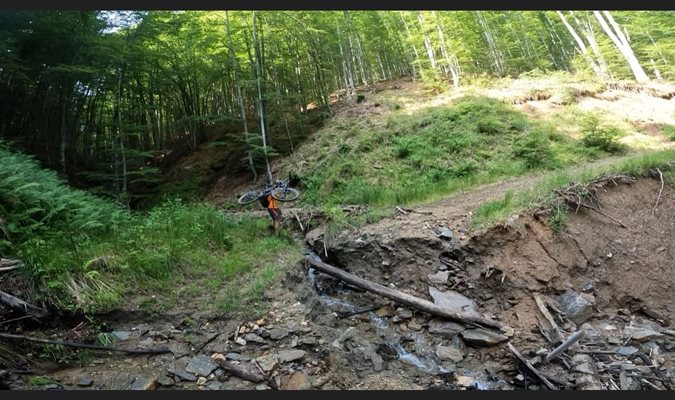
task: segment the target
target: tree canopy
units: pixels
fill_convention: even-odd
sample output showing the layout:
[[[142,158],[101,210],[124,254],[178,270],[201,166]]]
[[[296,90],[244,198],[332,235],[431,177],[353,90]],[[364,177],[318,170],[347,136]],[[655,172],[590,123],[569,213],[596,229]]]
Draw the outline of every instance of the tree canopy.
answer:
[[[79,178],[101,185],[105,193],[126,198],[130,185],[150,182],[155,174],[153,158],[192,149],[204,141],[214,126],[221,126],[227,134],[217,140],[242,149],[241,168],[261,174],[269,154],[293,152],[293,132],[305,131],[313,119],[330,115],[331,95],[336,92],[355,102],[355,87],[405,75],[428,82],[461,86],[467,77],[482,75],[499,77],[564,70],[587,74],[598,79],[666,80],[675,78],[675,13],[667,11],[609,12],[573,11],[338,11],[149,11],[120,12],[86,11],[8,11],[0,13],[0,136],[19,143],[51,167],[73,178],[76,171],[89,171]]]

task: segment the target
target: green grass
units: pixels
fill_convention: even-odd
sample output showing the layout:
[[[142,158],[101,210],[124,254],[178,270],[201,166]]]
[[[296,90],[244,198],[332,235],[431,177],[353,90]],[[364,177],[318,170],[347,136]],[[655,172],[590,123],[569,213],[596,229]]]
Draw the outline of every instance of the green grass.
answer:
[[[345,140],[335,144],[320,138],[317,144],[327,155],[312,161],[312,168],[306,171],[301,178],[304,184],[302,201],[306,204],[329,206],[353,204],[381,207],[413,203],[526,173],[560,168],[596,158],[604,152],[600,149],[588,147],[564,134],[557,132],[553,125],[531,121],[523,114],[504,102],[487,97],[465,96],[447,106],[431,108],[409,115],[402,112],[390,112],[385,128],[374,128],[362,121],[343,122],[330,128],[354,133]]]
[[[625,157],[609,165],[593,169],[586,169],[579,172],[559,171],[550,173],[532,190],[521,192],[516,194],[509,192],[501,199],[482,204],[474,210],[471,222],[471,228],[475,230],[489,226],[493,224],[505,222],[511,215],[522,212],[530,211],[542,204],[557,205],[553,196],[553,190],[567,186],[573,183],[582,183],[589,182],[604,174],[625,173],[635,175],[639,175],[652,168],[661,167],[675,161],[675,150],[665,150],[645,154]],[[554,231],[560,232],[564,228],[566,221],[566,213],[558,207],[553,206],[554,210],[550,218],[550,222]],[[663,178],[675,180],[675,174],[671,171],[667,171]]]
[[[203,305],[210,306],[219,292],[230,285],[242,286],[237,280],[256,282],[256,289],[245,300],[254,303],[264,292],[263,287],[271,283],[269,271],[282,268],[277,259],[282,256],[291,261],[299,255],[299,249],[286,232],[274,236],[268,229],[269,220],[250,217],[231,218],[212,205],[182,201],[178,199],[167,200],[145,213],[132,213],[108,201],[69,187],[52,172],[42,169],[30,157],[11,151],[4,144],[0,149],[0,253],[19,257],[27,265],[20,272],[31,286],[31,301],[44,301],[62,309],[80,309],[90,313],[128,305],[135,297],[147,309],[166,308],[189,299],[204,298]],[[261,268],[268,272],[261,279],[258,272]]]
[[[675,126],[669,125],[664,125],[662,129],[663,133],[669,140],[674,141],[675,141]]]
[[[44,376],[32,376],[28,378],[28,383],[32,385],[44,385],[55,384],[59,384],[59,382],[51,378]]]

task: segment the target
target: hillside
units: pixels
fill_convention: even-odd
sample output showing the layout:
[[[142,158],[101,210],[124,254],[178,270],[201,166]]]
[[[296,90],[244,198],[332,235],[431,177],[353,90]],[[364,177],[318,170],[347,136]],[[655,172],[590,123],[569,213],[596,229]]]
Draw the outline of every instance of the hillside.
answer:
[[[333,105],[334,116],[322,127],[310,134],[309,139],[298,147],[292,156],[272,161],[273,171],[283,178],[290,172],[300,176],[310,197],[309,203],[330,203],[332,197],[349,204],[403,203],[449,193],[461,188],[540,170],[562,168],[616,155],[611,152],[595,151],[579,144],[586,117],[598,115],[604,124],[615,126],[622,132],[619,142],[626,146],[620,154],[636,154],[646,151],[671,148],[674,143],[668,133],[675,122],[672,101],[675,86],[668,84],[637,85],[633,84],[602,85],[563,75],[555,77],[508,79],[436,93],[421,83],[405,79],[381,82],[374,87],[362,87],[359,92],[365,95],[365,101],[351,106],[341,102]],[[454,111],[453,103],[469,96],[485,100],[485,104],[465,103],[486,121],[469,120],[468,124],[493,123],[489,115],[503,114],[508,123],[523,124],[511,137],[501,137],[501,142],[483,143],[494,150],[494,154],[477,155],[474,139],[460,136],[431,150],[436,144],[434,135],[447,134],[449,127],[444,124],[443,118]],[[223,171],[204,196],[205,200],[219,204],[231,204],[238,194],[254,186],[251,174]],[[523,165],[527,159],[510,154],[519,145],[513,140],[525,138],[534,131],[549,136],[546,144],[551,150],[542,149],[541,160],[532,160],[535,165]],[[371,189],[382,187],[396,188],[399,183],[408,181],[419,172],[426,173],[430,178],[413,189],[405,188],[406,194],[365,194],[360,192],[363,178]],[[190,157],[206,164],[227,156],[205,149]],[[398,152],[406,152],[405,146],[418,153],[400,157]],[[336,184],[348,185],[344,192],[327,186]],[[470,154],[458,151],[458,146],[470,149]],[[413,138],[408,141],[397,141],[399,137]],[[178,163],[177,169],[186,168]]]

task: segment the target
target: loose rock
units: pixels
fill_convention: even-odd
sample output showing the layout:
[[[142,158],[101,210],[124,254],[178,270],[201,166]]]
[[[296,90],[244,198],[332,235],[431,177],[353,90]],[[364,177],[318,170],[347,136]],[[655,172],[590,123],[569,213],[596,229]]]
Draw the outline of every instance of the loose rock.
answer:
[[[581,324],[590,318],[593,313],[593,304],[585,298],[572,291],[568,291],[556,298],[560,305],[561,311],[563,311],[568,318],[577,324]]]
[[[77,384],[78,386],[83,387],[88,387],[92,385],[94,380],[89,377],[82,377],[78,380]]]
[[[285,329],[281,328],[275,328],[270,330],[269,329],[270,339],[275,340],[280,340],[284,338],[289,335],[289,331]]]
[[[304,390],[311,389],[311,385],[308,376],[304,373],[300,371],[297,371],[292,374],[293,375],[282,377],[281,384],[281,390]]]
[[[302,358],[305,356],[306,352],[302,350],[284,350],[279,352],[278,357],[280,363],[285,363],[294,361]]]
[[[187,366],[185,367],[185,371],[204,377],[212,373],[217,367],[217,366],[208,356],[204,355],[199,355],[194,357],[189,360]]]
[[[158,379],[154,377],[138,376],[137,375],[131,383],[128,388],[128,390],[155,390],[159,385]]]
[[[428,330],[430,334],[440,335],[445,338],[450,339],[466,329],[462,324],[457,323],[449,321],[438,319],[432,319],[428,325]]]
[[[264,372],[270,372],[280,363],[276,354],[267,354],[256,358],[256,361]]]
[[[235,361],[247,361],[251,360],[251,358],[247,356],[236,353],[227,353],[225,356],[227,359]]]
[[[441,291],[433,287],[429,287],[429,292],[432,297],[435,304],[454,312],[465,312],[474,315],[478,315],[476,303],[472,300],[461,294],[453,290]]]
[[[249,333],[244,336],[244,341],[245,339],[248,342],[262,343],[261,344],[265,343],[265,340],[261,337],[258,335],[254,333]]]
[[[447,282],[449,278],[449,272],[447,271],[439,271],[435,273],[427,275],[428,282],[431,284],[447,284]]]
[[[490,346],[495,345],[501,342],[508,340],[508,337],[497,332],[481,328],[472,329],[466,330],[460,333],[460,334],[466,343],[482,346]]]

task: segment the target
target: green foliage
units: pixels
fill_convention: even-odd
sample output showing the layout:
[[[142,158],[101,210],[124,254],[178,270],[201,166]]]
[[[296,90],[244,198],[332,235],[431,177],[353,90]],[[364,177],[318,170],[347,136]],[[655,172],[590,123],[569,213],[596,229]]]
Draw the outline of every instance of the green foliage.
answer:
[[[44,376],[30,376],[28,380],[28,383],[32,385],[42,385],[59,384],[59,382],[51,378]]]
[[[542,167],[554,168],[556,165],[555,155],[549,140],[550,136],[547,133],[540,130],[533,130],[524,136],[517,139],[514,145],[514,156],[523,159],[527,168],[532,169]]]
[[[81,191],[70,189],[53,172],[41,169],[35,161],[26,156],[11,152],[3,147],[0,151],[0,207],[3,231],[3,254],[16,254],[28,267],[21,270],[35,287],[38,296],[64,309],[78,308],[87,311],[100,311],[122,304],[125,295],[143,289],[155,289],[186,276],[208,276],[226,285],[235,277],[252,271],[256,266],[264,265],[277,254],[288,253],[296,247],[286,236],[269,236],[267,220],[248,218],[230,218],[212,205],[197,203],[185,203],[179,199],[170,199],[144,214],[133,214],[106,201]]]
[[[671,125],[664,125],[662,129],[663,134],[670,140],[673,141],[675,141],[675,126]]]
[[[620,152],[624,149],[619,142],[619,139],[626,134],[622,130],[603,121],[599,115],[592,113],[587,113],[582,119],[580,125],[583,144],[589,147],[594,147],[610,153]]]
[[[354,144],[336,144],[331,156],[325,156],[315,168],[303,174],[303,202],[310,204],[360,204],[377,206],[398,205],[424,200],[478,184],[492,182],[501,178],[520,175],[532,169],[550,169],[592,158],[591,152],[583,152],[575,141],[549,127],[530,122],[525,115],[517,111],[510,105],[493,98],[474,96],[465,96],[444,107],[435,107],[410,115],[393,114],[388,118],[386,130],[364,129],[353,138]]]
[[[115,339],[115,336],[109,333],[99,333],[96,338],[96,343],[101,346],[108,346],[112,345]]]
[[[557,234],[561,234],[564,230],[566,226],[567,222],[567,212],[564,207],[556,203],[553,208],[552,212],[549,216],[549,221],[551,229]]]

